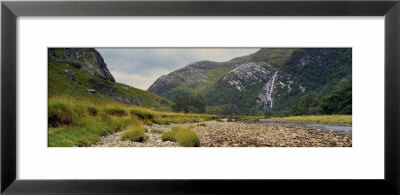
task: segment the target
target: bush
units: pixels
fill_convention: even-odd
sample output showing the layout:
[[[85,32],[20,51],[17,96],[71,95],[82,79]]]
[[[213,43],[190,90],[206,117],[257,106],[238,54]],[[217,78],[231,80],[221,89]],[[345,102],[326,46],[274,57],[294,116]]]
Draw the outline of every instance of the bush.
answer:
[[[100,117],[102,121],[106,122],[110,122],[111,121],[111,117],[105,113],[100,113]]]
[[[150,120],[146,119],[142,122],[146,125],[151,126],[153,125],[153,122]]]
[[[94,107],[89,107],[88,110],[89,115],[93,116],[97,116],[98,112],[96,108]]]
[[[129,116],[124,116],[126,117],[110,117],[110,123],[109,121],[110,129],[113,133],[114,132],[122,130],[131,125],[134,126],[136,126],[140,128],[144,128],[141,125],[140,121]]]
[[[175,134],[176,133],[170,132],[165,132],[167,133],[163,133],[161,138],[163,142],[164,141],[171,141],[175,142],[176,141]]]
[[[134,126],[123,132],[122,137],[121,135],[121,140],[129,140],[137,142],[144,142],[147,138],[146,134],[145,136],[145,131],[144,129],[140,127]]]
[[[153,118],[153,122],[157,124],[164,125],[169,125],[170,123],[170,119],[168,118],[155,118],[154,120]]]
[[[71,106],[63,103],[49,103],[48,110],[48,123],[50,127],[56,127],[62,125],[71,125],[76,117],[77,114],[75,113]]]
[[[206,126],[206,124],[205,123],[201,123],[196,126]]]
[[[176,141],[177,139],[178,144],[184,147],[199,147],[200,145],[200,140],[196,134],[195,132],[190,129],[179,127],[173,127],[171,132],[174,134]]]
[[[140,118],[141,120],[148,119],[153,119],[154,117],[154,113],[150,111],[138,108],[133,110],[132,109],[131,114],[136,116]]]
[[[163,134],[164,131],[156,129],[154,129],[150,132],[152,133],[157,134]]]
[[[119,108],[105,108],[104,111],[106,113],[113,116],[125,116],[126,114],[126,113],[123,109]]]

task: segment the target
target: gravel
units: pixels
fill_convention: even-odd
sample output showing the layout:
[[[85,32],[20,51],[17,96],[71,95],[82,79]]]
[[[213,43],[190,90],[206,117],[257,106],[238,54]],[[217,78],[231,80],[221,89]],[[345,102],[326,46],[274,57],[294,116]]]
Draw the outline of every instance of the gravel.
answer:
[[[151,130],[156,129],[161,130],[164,132],[170,131],[173,126],[191,127],[196,132],[200,139],[202,147],[352,147],[352,135],[346,135],[338,134],[334,131],[308,130],[297,127],[292,128],[279,125],[251,124],[236,122],[227,122],[207,121],[205,126],[197,126],[198,123],[175,124],[169,125],[161,125],[145,126],[149,139],[144,142],[122,141],[120,138],[123,132],[119,132],[102,137],[101,141],[91,147],[178,147],[177,143],[169,141],[164,142],[160,139],[162,134],[151,133]]]

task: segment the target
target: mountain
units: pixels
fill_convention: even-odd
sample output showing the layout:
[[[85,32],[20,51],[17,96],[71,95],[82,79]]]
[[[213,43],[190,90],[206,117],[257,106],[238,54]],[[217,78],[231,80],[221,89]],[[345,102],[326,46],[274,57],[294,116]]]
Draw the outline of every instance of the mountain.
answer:
[[[246,61],[246,57],[239,57],[226,62],[199,61],[188,65],[182,68],[167,75],[164,75],[159,78],[149,87],[148,91],[155,93],[161,96],[169,99],[173,99],[176,95],[180,95],[184,93],[199,93],[204,96],[214,84],[228,72]]]
[[[172,100],[176,95],[200,93],[210,110],[228,109],[229,113],[244,114],[258,114],[262,113],[270,115],[311,114],[324,114],[323,100],[328,96],[337,97],[331,93],[351,82],[352,53],[350,48],[308,48],[304,49],[278,48],[264,48],[251,55],[241,57],[225,62],[219,62],[203,61],[190,64],[183,68],[161,77],[147,90]],[[348,105],[349,100],[351,105],[351,87],[345,90],[337,100],[339,102],[348,102],[340,108],[332,108],[337,113],[352,113]],[[348,111],[343,111],[345,106]]]
[[[118,102],[152,108],[159,110],[169,110],[171,102],[153,93],[138,89],[121,83],[117,83],[105,64],[104,60],[98,51],[93,48],[48,48],[48,94],[49,98],[56,97],[70,97],[76,99],[83,99],[98,102]]]

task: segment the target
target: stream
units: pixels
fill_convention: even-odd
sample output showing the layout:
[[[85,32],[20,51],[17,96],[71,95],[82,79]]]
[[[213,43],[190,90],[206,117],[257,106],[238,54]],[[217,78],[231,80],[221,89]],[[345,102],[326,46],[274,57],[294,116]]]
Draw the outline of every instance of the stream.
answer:
[[[311,123],[289,122],[265,120],[263,121],[257,122],[257,124],[274,125],[279,125],[293,128],[298,127],[308,130],[313,130],[330,131],[334,131],[338,134],[347,135],[352,134],[352,126],[350,125],[341,125],[331,124]]]

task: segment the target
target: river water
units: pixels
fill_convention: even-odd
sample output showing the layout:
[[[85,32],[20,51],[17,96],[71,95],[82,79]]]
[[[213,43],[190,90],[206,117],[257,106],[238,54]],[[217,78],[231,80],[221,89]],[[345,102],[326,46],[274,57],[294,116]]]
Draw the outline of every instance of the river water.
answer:
[[[330,124],[310,123],[304,123],[290,122],[276,121],[266,120],[262,120],[264,121],[257,122],[257,124],[274,125],[278,125],[293,128],[300,128],[308,130],[313,130],[330,131],[334,131],[338,134],[349,135],[347,134],[352,134],[352,126],[350,125],[340,125]]]

